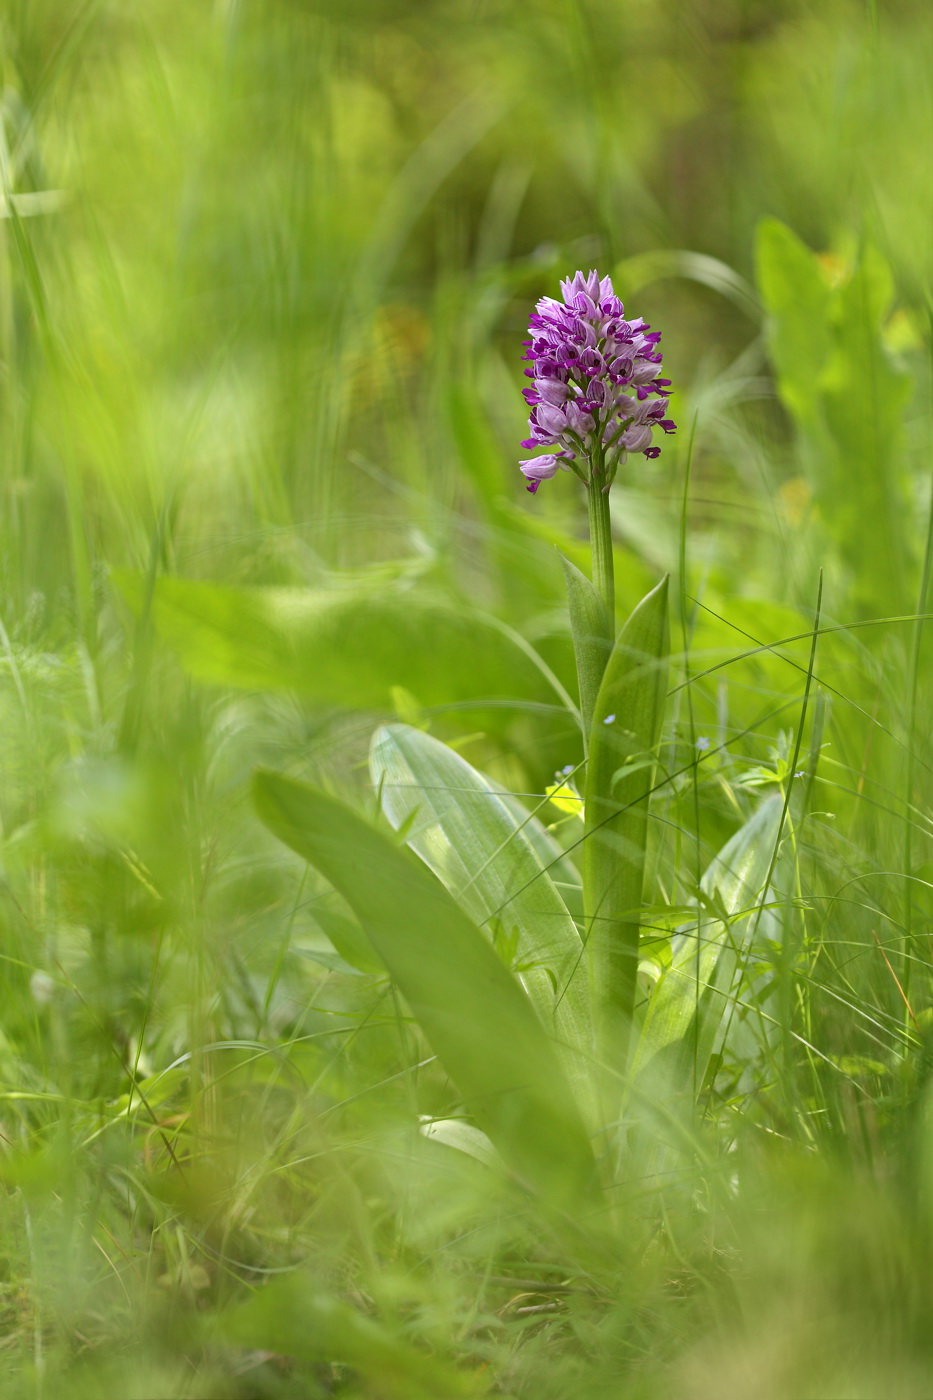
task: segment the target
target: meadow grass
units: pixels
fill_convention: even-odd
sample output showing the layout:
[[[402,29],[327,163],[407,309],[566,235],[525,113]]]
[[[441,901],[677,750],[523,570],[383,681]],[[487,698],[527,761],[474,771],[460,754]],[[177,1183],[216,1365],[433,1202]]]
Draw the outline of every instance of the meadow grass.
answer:
[[[930,573],[933,558],[931,20],[920,0],[722,0],[661,7],[608,0],[235,1],[138,7],[121,0],[3,0],[0,264],[0,982],[0,1393],[14,1397],[566,1396],[867,1400],[930,1395],[933,1230]],[[558,1209],[518,1183],[464,1114],[464,1102],[343,895],[260,821],[251,793],[257,768],[311,783],[418,847],[417,818],[367,764],[373,734],[388,722],[444,743],[509,798],[573,915],[582,822],[546,797],[556,771],[584,760],[560,552],[588,572],[584,494],[566,477],[527,498],[516,465],[524,430],[519,345],[532,303],[578,266],[611,272],[629,308],[661,327],[680,431],[655,463],[632,458],[611,492],[620,618],[670,572],[672,669],[650,807],[639,1016],[676,956],[725,929],[714,1041],[679,1099],[635,1079],[602,1197]],[[775,794],[782,822],[753,911],[724,911],[710,863]],[[445,868],[468,916],[479,920],[482,856]],[[446,821],[483,831],[483,801],[441,786]],[[496,953],[528,983],[516,933],[505,912],[488,926]]]

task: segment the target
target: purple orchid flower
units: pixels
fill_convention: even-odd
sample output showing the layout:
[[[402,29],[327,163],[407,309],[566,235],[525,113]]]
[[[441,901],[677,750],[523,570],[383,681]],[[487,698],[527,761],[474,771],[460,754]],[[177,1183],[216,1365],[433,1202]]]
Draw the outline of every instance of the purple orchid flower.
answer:
[[[667,411],[671,380],[661,378],[662,356],[657,347],[661,336],[640,318],[628,319],[608,277],[579,272],[560,283],[564,301],[542,297],[530,319],[530,339],[525,342],[526,375],[534,382],[523,394],[530,408],[529,437],[521,444],[528,449],[541,447],[553,450],[519,464],[532,494],[542,481],[551,479],[559,469],[572,469],[587,479],[578,458],[589,463],[591,474],[599,461],[599,483],[605,491],[629,452],[639,452],[651,460],[661,453],[653,438],[656,428],[667,435],[677,428]]]
[[[537,491],[541,481],[550,479],[557,473],[558,469],[570,470],[562,459],[565,454],[546,454],[520,462],[520,469],[526,478],[528,484],[526,489],[533,494]]]

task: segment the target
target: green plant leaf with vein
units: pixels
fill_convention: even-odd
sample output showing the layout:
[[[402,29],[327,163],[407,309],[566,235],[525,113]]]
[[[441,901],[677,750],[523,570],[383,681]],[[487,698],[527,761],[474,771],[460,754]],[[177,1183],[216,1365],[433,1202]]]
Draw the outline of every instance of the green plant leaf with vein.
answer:
[[[521,818],[487,778],[447,746],[423,732],[399,723],[378,729],[371,747],[370,762],[373,785],[380,791],[383,809],[394,827],[406,829],[406,841],[442,881],[471,919],[488,931],[497,924],[515,932],[514,961],[524,969],[519,976],[542,1021],[561,1046],[579,1092],[583,1094],[589,1063],[591,1030],[582,943],[578,929],[532,843],[532,818],[526,811]]]
[[[268,771],[259,771],[254,780],[254,800],[261,819],[285,843],[315,866],[348,902],[395,981],[436,1055],[462,1094],[469,1111],[497,1147],[506,1163],[547,1201],[564,1206],[579,1205],[593,1189],[594,1162],[587,1133],[555,1047],[522,990],[473,921],[417,857],[400,848],[344,804],[321,791]]]
[[[663,1085],[666,1092],[693,1097],[702,1085],[718,1033],[730,1007],[758,913],[780,829],[783,799],[779,793],[767,798],[715,857],[702,877],[700,906],[710,914],[691,930],[675,937],[670,964],[662,973],[650,999],[635,1056],[634,1070]]]

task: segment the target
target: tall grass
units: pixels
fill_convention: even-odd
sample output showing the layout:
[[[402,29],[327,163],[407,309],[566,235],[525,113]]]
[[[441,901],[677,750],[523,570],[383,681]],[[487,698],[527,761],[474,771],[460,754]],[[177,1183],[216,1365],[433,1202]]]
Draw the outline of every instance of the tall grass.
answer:
[[[605,1396],[922,1397],[929,1393],[931,903],[931,285],[930,16],[919,2],[622,4],[236,0],[139,8],[112,0],[7,0],[0,10],[3,69],[0,250],[0,823],[0,1278],[3,1393],[13,1396]],[[523,427],[518,347],[530,304],[576,266],[610,270],[629,307],[663,328],[680,437],[613,487],[616,586],[623,614],[667,571],[672,575],[672,670],[650,812],[638,1014],[675,963],[726,930],[714,991],[698,958],[693,998],[718,999],[720,1030],[701,1055],[702,1021],[689,1022],[690,1093],[667,1099],[630,1075],[612,1191],[557,1208],[493,1154],[372,943],[333,884],[269,834],[249,796],[257,767],[309,783],[418,848],[418,825],[366,765],[374,731],[432,738],[480,772],[537,844],[571,917],[583,822],[545,792],[567,764],[584,790],[573,651],[557,550],[588,572],[584,503],[565,480],[525,498],[515,461]],[[754,911],[727,909],[715,856],[766,807],[782,814]],[[499,960],[539,985],[505,909],[487,930]],[[446,820],[477,834],[483,803],[440,786]],[[465,918],[477,918],[475,851],[458,890]]]

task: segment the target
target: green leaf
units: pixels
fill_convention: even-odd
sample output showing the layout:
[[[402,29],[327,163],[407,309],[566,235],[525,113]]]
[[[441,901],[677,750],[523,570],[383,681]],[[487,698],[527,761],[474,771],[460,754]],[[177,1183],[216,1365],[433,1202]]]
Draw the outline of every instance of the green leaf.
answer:
[[[777,372],[780,395],[792,416],[812,426],[818,417],[818,385],[833,348],[829,319],[832,293],[816,257],[787,226],[775,219],[765,219],[758,225],[756,245],[757,281],[768,315],[768,341],[771,358]]]
[[[854,590],[864,612],[899,610],[907,604],[905,563],[910,557],[911,526],[902,459],[904,444],[903,412],[912,391],[911,377],[893,363],[882,339],[882,324],[893,295],[893,281],[889,268],[874,247],[866,246],[849,282],[837,292],[834,322],[834,349],[821,383],[823,410],[836,449],[830,518],[853,574]]]
[[[654,764],[635,762],[653,754],[659,739],[666,695],[669,651],[668,580],[666,576],[637,606],[619,634],[597,697],[590,741],[586,784],[583,877],[591,1000],[604,1056],[619,1070],[624,1063],[637,981],[640,918],[644,881],[649,794],[653,784]],[[615,779],[620,766],[628,768],[623,777]]]
[[[470,1156],[488,1166],[501,1165],[501,1160],[493,1145],[487,1136],[474,1126],[459,1119],[439,1119],[423,1118],[419,1132],[427,1139],[433,1141]]]
[[[156,580],[151,612],[157,633],[175,651],[185,668],[199,680],[250,689],[293,689],[322,702],[358,708],[392,708],[393,688],[402,687],[423,706],[492,704],[484,716],[492,724],[517,708],[556,702],[557,696],[536,662],[530,647],[513,639],[495,620],[423,594],[391,586],[322,590],[230,587],[166,576]],[[143,606],[144,578],[123,572],[116,577],[122,591],[134,609]]]
[[[604,602],[590,580],[569,560],[561,554],[561,562],[563,567],[577,671],[584,744],[588,743],[596,700],[612,646],[612,628]]]
[[[820,261],[788,228],[773,219],[759,225],[757,241],[757,276],[768,314],[768,344],[779,393],[799,430],[802,462],[820,507],[821,516],[839,546],[850,573],[853,592],[862,613],[901,611],[907,601],[909,506],[903,466],[904,410],[911,391],[911,376],[892,359],[884,343],[883,324],[893,296],[893,277],[879,251],[867,243],[837,285],[831,286]]]
[[[676,1096],[693,1095],[702,1087],[716,1038],[736,992],[736,981],[744,962],[780,830],[783,801],[781,794],[770,796],[722,848],[702,877],[703,906],[726,913],[728,921],[714,917],[699,920],[698,926],[675,938],[670,965],[663,971],[650,1000],[635,1056],[635,1069]]]
[[[399,988],[435,1053],[463,1096],[468,1109],[514,1171],[548,1201],[568,1206],[591,1190],[594,1164],[588,1137],[556,1051],[523,992],[480,931],[428,869],[336,799],[319,790],[263,770],[255,777],[254,798],[260,817],[278,837],[317,868],[350,905]]]
[[[569,898],[564,894],[564,900],[574,917],[582,922],[582,883],[580,873],[572,859],[539,818],[530,814],[520,799],[511,793],[499,790],[498,795],[529,842],[539,862],[548,872],[556,886],[566,889],[572,886],[575,892]]]
[[[519,977],[544,1025],[566,1051],[565,1060],[581,1095],[588,1079],[591,1031],[582,941],[578,930],[550,875],[534,851],[528,830],[534,820],[526,811],[519,818],[489,780],[447,746],[419,730],[397,724],[379,728],[371,745],[370,764],[373,784],[381,793],[383,808],[394,828],[405,828],[407,843],[442,881],[471,919],[489,933],[495,920],[516,931],[515,962],[526,969]]]
[[[258,1289],[248,1301],[224,1313],[218,1328],[233,1346],[259,1349],[291,1357],[305,1367],[333,1363],[349,1367],[372,1381],[385,1396],[478,1396],[484,1388],[475,1379],[395,1338],[383,1324],[323,1292],[315,1280],[299,1274],[274,1281]]]
[[[359,972],[371,974],[384,974],[385,968],[363,931],[355,920],[330,908],[318,901],[313,908],[313,918],[333,945],[339,957]]]

